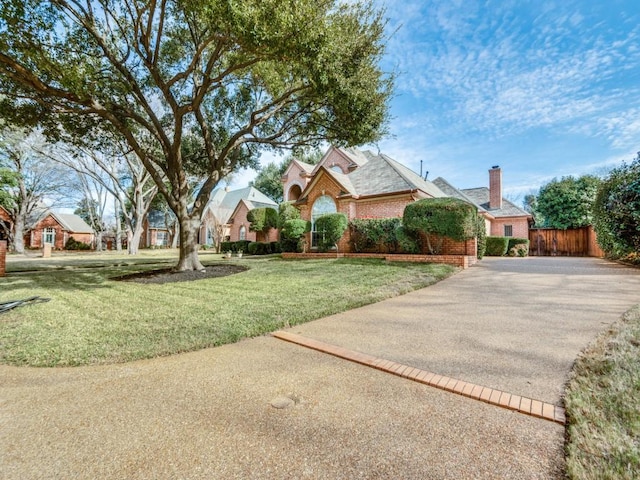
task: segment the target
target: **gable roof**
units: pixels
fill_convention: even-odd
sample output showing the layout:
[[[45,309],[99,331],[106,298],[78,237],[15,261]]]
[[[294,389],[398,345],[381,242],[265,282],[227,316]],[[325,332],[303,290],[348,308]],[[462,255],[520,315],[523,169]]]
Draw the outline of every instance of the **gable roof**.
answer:
[[[521,216],[532,217],[529,213],[518,207],[507,199],[502,198],[502,208],[498,209],[490,209],[489,205],[490,197],[490,190],[486,187],[478,187],[480,188],[463,189],[462,192],[471,199],[472,199],[475,204],[489,212],[493,217],[512,217]]]
[[[320,177],[326,175],[330,177],[342,188],[343,194],[357,197],[382,195],[419,190],[432,197],[446,197],[445,193],[431,182],[426,180],[408,168],[384,154],[377,155],[368,151],[362,152],[352,147],[348,153],[361,160],[361,165],[350,173],[345,174],[329,169],[322,165],[318,166],[312,181],[307,185],[301,195],[301,199],[305,198],[308,191],[312,190]],[[344,155],[345,149],[340,150]]]
[[[75,233],[94,233],[92,228],[79,216],[74,214],[65,214],[59,213],[49,212],[54,218],[63,228],[64,230]]]
[[[369,158],[365,153],[354,147],[345,148],[339,147],[331,146],[323,156],[322,158],[314,168],[311,174],[317,173],[321,167],[325,166],[329,158],[334,154],[341,156],[349,162],[349,169],[351,170],[359,168],[368,162]]]
[[[243,200],[249,202],[255,208],[268,207],[277,209],[277,203],[255,188],[250,186],[241,189],[230,191],[223,189],[217,189],[212,192],[211,198],[205,210],[210,209],[221,223],[228,223],[239,203]]]
[[[451,197],[459,199],[475,205],[478,207],[479,212],[486,212],[484,207],[476,203],[474,199],[471,198],[462,191],[453,186],[447,181],[443,177],[438,177],[432,182],[449,197]]]
[[[377,155],[367,152],[369,159],[366,163],[348,175],[358,195],[374,195],[415,190],[419,190],[433,197],[442,197],[446,196],[438,187],[431,182],[424,179],[408,168],[384,154]]]

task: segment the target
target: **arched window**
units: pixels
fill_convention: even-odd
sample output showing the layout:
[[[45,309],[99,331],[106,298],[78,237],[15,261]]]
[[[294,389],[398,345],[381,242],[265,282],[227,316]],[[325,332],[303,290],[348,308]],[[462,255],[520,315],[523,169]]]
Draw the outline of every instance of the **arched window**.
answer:
[[[246,240],[246,227],[243,225],[242,225],[239,230],[239,240]]]
[[[339,165],[335,164],[332,166],[331,166],[330,170],[334,171],[338,173],[344,173],[342,169]]]
[[[324,195],[315,200],[312,208],[311,223],[312,223],[311,228],[312,248],[313,247],[317,246],[318,231],[317,233],[315,225],[317,218],[323,215],[337,212],[336,205],[334,201],[329,195]]]

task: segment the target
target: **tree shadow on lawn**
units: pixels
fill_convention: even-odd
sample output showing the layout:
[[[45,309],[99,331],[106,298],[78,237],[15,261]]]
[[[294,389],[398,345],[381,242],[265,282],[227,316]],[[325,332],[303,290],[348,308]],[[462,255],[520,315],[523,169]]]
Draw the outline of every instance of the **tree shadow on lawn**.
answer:
[[[113,288],[116,282],[134,282],[150,284],[163,284],[177,282],[192,281],[226,276],[247,271],[247,267],[237,265],[219,264],[207,266],[205,272],[192,271],[188,272],[171,272],[171,268],[166,268],[143,271],[136,271],[125,274],[110,267],[101,270],[94,268],[82,271],[78,270],[51,271],[7,274],[7,276],[0,279],[0,301],[14,300],[11,293],[21,291],[20,295],[24,297],[24,291],[28,291],[28,296],[41,294],[45,296],[47,291],[88,291],[98,289]]]

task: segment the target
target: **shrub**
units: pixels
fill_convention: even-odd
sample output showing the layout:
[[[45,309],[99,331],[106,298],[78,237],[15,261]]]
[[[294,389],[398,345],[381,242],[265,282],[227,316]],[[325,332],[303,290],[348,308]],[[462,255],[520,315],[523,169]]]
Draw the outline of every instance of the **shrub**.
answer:
[[[68,250],[90,250],[92,246],[88,244],[83,242],[78,241],[72,237],[70,237],[65,244],[65,249]]]
[[[597,234],[598,243],[609,256],[620,257],[635,252],[640,252],[640,152],[631,164],[625,164],[612,170],[600,186],[594,204],[594,227]]]
[[[517,244],[508,250],[509,256],[515,257],[516,256],[520,257],[524,257],[528,255],[529,248],[527,244]]]
[[[506,254],[508,246],[508,237],[502,237],[486,236],[486,250],[485,254],[488,256],[503,256]]]
[[[409,230],[401,224],[396,228],[395,235],[399,250],[403,253],[412,254],[416,254],[420,252],[420,248],[416,233]]]
[[[486,252],[486,237],[487,239],[486,230],[486,223],[484,217],[477,215],[476,226],[477,250],[477,258],[482,259]]]
[[[235,253],[240,252],[238,251],[248,252],[248,246],[251,242],[247,240],[241,240],[234,242],[221,242],[221,252],[225,253],[226,252],[231,251]]]
[[[271,244],[270,242],[251,242],[248,246],[248,253],[252,255],[267,255],[272,253]]]
[[[272,241],[274,242],[270,242],[270,252],[273,253],[281,253],[282,250],[281,249],[280,242],[276,241]]]
[[[476,233],[476,226],[477,208],[467,202],[453,198],[428,198],[407,205],[404,210],[403,221],[404,226],[410,230],[423,233],[430,254],[436,254],[440,253],[445,237],[458,241],[464,241],[474,237]]]
[[[401,218],[383,218],[379,219],[354,219],[349,224],[352,247],[355,252],[378,251],[390,252],[398,250],[397,230],[401,225]]]
[[[265,234],[272,228],[277,228],[278,224],[278,212],[272,208],[256,208],[247,212],[247,219],[250,223],[250,230],[256,232],[261,232]]]
[[[507,237],[508,239],[508,250],[511,250],[514,246],[523,244],[527,246],[528,249],[529,243],[530,243],[528,238]]]
[[[318,238],[317,244],[319,252],[326,252],[334,246],[342,236],[346,230],[348,225],[347,218],[343,213],[335,213],[323,215],[316,220],[315,225]]]
[[[509,256],[514,256],[523,257],[528,256],[529,248],[529,239],[512,237],[509,237],[507,249]]]
[[[284,202],[279,205],[278,216],[278,228],[282,229],[286,221],[300,219],[300,213],[298,209],[293,206],[290,202]]]
[[[300,219],[289,219],[284,222],[281,228],[281,237],[287,239],[296,240],[303,236],[308,230],[308,222]]]

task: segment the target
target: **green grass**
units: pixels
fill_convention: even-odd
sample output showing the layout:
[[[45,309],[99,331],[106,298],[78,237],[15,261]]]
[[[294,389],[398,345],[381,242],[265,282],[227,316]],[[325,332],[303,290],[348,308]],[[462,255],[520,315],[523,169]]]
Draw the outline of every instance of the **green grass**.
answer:
[[[567,468],[569,478],[582,480],[631,479],[640,479],[640,305],[631,310],[607,332],[599,337],[577,360],[565,397],[568,422],[567,427]]]
[[[151,256],[130,257],[113,255],[72,256],[40,261],[10,258],[7,267],[10,275],[0,279],[0,302],[36,296],[51,298],[51,302],[17,308],[0,316],[0,362],[13,365],[48,366],[68,366],[117,363],[190,351],[233,342],[364,305],[429,285],[456,271],[450,266],[423,264],[388,264],[379,260],[319,260],[285,261],[275,257],[232,260],[249,268],[246,272],[226,277],[160,285],[141,284],[110,280],[116,276],[176,264],[175,253],[155,253]],[[221,255],[202,254],[204,264],[221,262]]]

